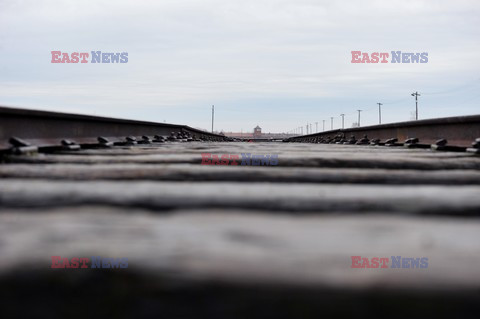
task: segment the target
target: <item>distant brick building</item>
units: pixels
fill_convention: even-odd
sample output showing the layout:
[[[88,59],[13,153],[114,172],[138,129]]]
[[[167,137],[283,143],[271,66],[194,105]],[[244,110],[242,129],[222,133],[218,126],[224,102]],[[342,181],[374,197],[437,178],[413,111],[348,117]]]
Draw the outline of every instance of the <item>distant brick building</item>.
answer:
[[[262,136],[261,128],[257,125],[254,129],[253,137],[256,138],[261,138]]]
[[[251,139],[258,138],[269,139],[284,138],[288,137],[293,136],[285,133],[262,133],[262,129],[258,125],[253,129],[253,133],[243,132],[237,133],[239,132],[224,132],[224,135],[228,137],[232,137],[246,139]]]

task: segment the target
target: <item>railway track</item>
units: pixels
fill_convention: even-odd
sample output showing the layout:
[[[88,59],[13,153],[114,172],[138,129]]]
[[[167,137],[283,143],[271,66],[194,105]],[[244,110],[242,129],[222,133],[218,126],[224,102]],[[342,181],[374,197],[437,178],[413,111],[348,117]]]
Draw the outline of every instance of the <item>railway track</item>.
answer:
[[[45,310],[52,317],[61,317],[79,308],[80,303],[89,302],[92,311],[118,317],[292,318],[351,317],[365,318],[388,312],[388,317],[423,316],[476,318],[480,307],[480,162],[478,142],[480,117],[465,117],[334,131],[288,139],[283,143],[264,142],[244,143],[228,141],[223,137],[183,126],[1,108],[0,113],[0,213],[0,296],[2,313],[9,317],[25,317]],[[128,258],[128,268],[52,268],[52,255],[66,258],[85,257]],[[279,156],[276,165],[201,165],[205,155],[243,155]],[[353,268],[355,258],[389,258],[388,267]],[[428,266],[421,268],[408,260],[404,268],[403,259],[428,258]],[[401,267],[393,267],[396,257],[402,258]],[[442,120],[448,129],[442,132]]]
[[[360,127],[345,129],[330,130],[330,131],[289,138],[284,141],[289,142],[299,142],[333,144],[362,145],[405,146],[411,148],[430,148],[443,151],[468,152],[478,153],[480,145],[480,116],[475,115],[473,116],[465,116],[424,120]]]
[[[74,150],[82,148],[101,148],[113,146],[159,143],[170,141],[226,141],[226,137],[182,125],[149,122],[81,115],[42,111],[18,109],[5,107],[0,107],[0,150],[8,153],[37,152],[48,152],[66,150]]]

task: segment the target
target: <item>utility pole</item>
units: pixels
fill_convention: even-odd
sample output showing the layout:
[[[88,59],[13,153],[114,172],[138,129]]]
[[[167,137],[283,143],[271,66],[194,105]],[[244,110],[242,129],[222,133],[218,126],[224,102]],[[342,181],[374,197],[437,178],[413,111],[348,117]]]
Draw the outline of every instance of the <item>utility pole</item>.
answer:
[[[342,129],[344,129],[344,118],[345,114],[340,114],[340,115],[342,118]]]
[[[308,127],[308,123],[307,122],[306,129],[306,133],[308,136],[309,132]]]
[[[212,105],[212,129],[211,130],[213,134],[214,126],[214,105]]]
[[[325,120],[323,120],[323,131],[325,131]]]
[[[318,122],[315,122],[316,126],[316,133],[318,133]]]
[[[331,117],[331,130],[333,130],[333,117]]]
[[[358,112],[358,127],[360,127],[360,112],[363,110],[357,110]]]
[[[312,124],[310,124],[310,134],[314,133],[312,131]]]
[[[303,127],[304,126],[300,127],[301,131],[301,135],[303,135]]]
[[[418,120],[418,96],[419,96],[421,95],[417,92],[415,92],[410,95],[415,96],[416,110],[416,120]]]
[[[377,103],[379,107],[379,124],[381,124],[381,105],[384,105],[381,103]]]

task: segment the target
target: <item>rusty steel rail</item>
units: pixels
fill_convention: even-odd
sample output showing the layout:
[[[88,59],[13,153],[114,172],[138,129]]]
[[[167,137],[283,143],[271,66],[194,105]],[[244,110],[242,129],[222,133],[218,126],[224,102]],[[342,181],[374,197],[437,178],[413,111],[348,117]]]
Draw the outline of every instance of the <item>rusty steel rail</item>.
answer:
[[[408,144],[412,146],[425,146],[436,145],[437,148],[466,149],[473,145],[474,149],[479,144],[480,130],[480,115],[474,115],[472,116],[463,116],[423,120],[377,125],[344,129],[338,129],[312,134],[293,137],[284,140],[284,142],[336,143],[339,144],[377,144],[398,145]]]
[[[83,115],[23,109],[0,107],[0,151],[9,150],[13,147],[36,148],[48,148],[60,146],[74,148],[83,145],[107,145],[117,143],[136,143],[137,139],[141,143],[147,143],[151,140],[155,142],[155,136],[162,140],[182,138],[194,140],[217,141],[224,141],[228,139],[224,136],[215,134],[182,125],[120,119]]]

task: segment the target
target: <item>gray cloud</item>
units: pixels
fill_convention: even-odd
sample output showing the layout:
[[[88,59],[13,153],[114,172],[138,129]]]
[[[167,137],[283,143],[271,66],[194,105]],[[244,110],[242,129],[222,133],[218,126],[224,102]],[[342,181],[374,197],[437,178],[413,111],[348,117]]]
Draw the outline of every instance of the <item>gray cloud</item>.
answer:
[[[258,123],[273,131],[287,130],[305,123],[329,118],[343,112],[353,113],[359,105],[375,106],[378,99],[395,101],[407,98],[406,102],[386,108],[385,116],[389,121],[408,120],[411,104],[408,97],[411,90],[428,91],[445,91],[466,84],[474,88],[443,95],[422,96],[423,116],[430,117],[478,113],[478,59],[480,31],[480,3],[476,1],[315,1],[311,0],[243,1],[21,1],[4,1],[0,2],[0,104],[5,104],[154,120],[175,122],[208,127],[210,104],[217,104],[219,109],[219,125],[228,130],[249,129]],[[122,65],[71,65],[50,63],[50,50],[60,50],[68,52],[97,50],[129,53],[129,63]],[[429,52],[429,64],[378,65],[350,64],[351,50]],[[365,119],[375,122],[375,114],[365,113]],[[467,102],[459,107],[458,96],[467,98]]]

